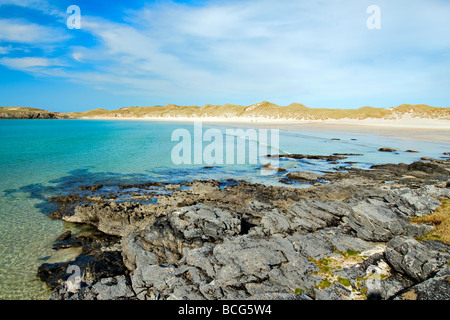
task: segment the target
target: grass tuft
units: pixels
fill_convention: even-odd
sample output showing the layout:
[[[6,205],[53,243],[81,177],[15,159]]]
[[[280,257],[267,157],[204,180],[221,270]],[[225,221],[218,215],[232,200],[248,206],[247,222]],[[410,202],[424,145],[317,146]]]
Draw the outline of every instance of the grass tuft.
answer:
[[[450,199],[440,199],[442,205],[431,214],[426,216],[421,217],[412,219],[413,222],[424,223],[432,223],[436,227],[431,231],[423,236],[418,238],[418,240],[422,240],[426,239],[433,240],[439,240],[448,244],[450,244]]]

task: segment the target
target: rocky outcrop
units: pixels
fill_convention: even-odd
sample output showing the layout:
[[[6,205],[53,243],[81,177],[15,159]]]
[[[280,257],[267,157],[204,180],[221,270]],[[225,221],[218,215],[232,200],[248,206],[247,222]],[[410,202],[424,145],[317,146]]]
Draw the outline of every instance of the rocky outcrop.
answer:
[[[448,263],[450,259],[450,245],[447,245],[441,242],[434,242],[427,241],[419,242],[413,238],[410,238],[399,236],[388,242],[385,254],[388,262],[396,271],[405,275],[417,282],[420,282],[426,280],[439,271],[441,267]]]
[[[142,205],[135,203],[127,202],[123,203],[109,202],[107,203],[97,203],[93,205],[86,204],[77,206],[73,215],[64,216],[63,220],[68,222],[79,223],[85,223],[93,225],[99,230],[108,234],[120,236],[123,236],[129,233],[129,229],[133,230],[137,228],[142,228],[149,224],[155,217],[157,213],[156,205]]]
[[[0,119],[66,119],[71,118],[67,115],[62,113],[54,112],[43,111],[39,112],[31,111],[22,111],[20,112],[0,112]]]
[[[273,187],[241,181],[196,181],[187,183],[160,185],[153,195],[150,187],[146,185],[119,187],[115,197],[102,197],[102,188],[87,188],[89,194],[62,200],[62,204],[72,203],[76,209],[72,211],[59,211],[64,221],[89,224],[105,234],[115,237],[117,241],[98,242],[72,261],[56,264],[44,264],[39,271],[40,277],[54,288],[53,299],[400,299],[414,296],[418,299],[435,299],[448,296],[448,276],[449,246],[437,241],[417,241],[414,237],[421,236],[432,229],[432,225],[411,223],[410,219],[432,213],[441,203],[436,199],[450,198],[450,190],[439,182],[449,180],[448,162],[438,161],[431,166],[418,164],[385,166],[367,171],[353,171],[340,175],[326,175],[330,183],[318,183],[308,188]],[[75,292],[69,288],[65,267],[73,264],[81,266],[83,272],[81,288]],[[66,233],[58,241],[58,248],[69,248],[74,245],[89,248],[88,241]],[[427,177],[411,179],[406,185],[399,172],[421,171]],[[150,204],[141,203],[142,196],[133,197],[136,188],[140,188],[158,202]],[[395,176],[394,183],[384,184],[383,175]],[[115,200],[125,195],[130,202],[119,202]],[[101,274],[97,264],[102,265],[106,271]]]

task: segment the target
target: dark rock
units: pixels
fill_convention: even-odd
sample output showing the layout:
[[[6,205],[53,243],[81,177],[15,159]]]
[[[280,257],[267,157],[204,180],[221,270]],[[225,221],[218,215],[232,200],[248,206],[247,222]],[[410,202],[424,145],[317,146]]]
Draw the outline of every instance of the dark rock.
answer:
[[[58,235],[57,240],[62,241],[67,240],[71,238],[71,231],[69,230],[63,233],[59,236]]]
[[[380,279],[380,295],[381,299],[386,300],[394,298],[397,294],[414,285],[414,281],[413,281],[407,277],[403,276],[400,274],[395,273],[389,277],[385,279]]]
[[[450,299],[450,269],[449,265],[445,265],[435,276],[417,284],[409,288],[398,293],[394,298],[396,300],[440,300],[444,301]]]
[[[377,151],[386,152],[395,152],[398,150],[391,148],[384,147],[382,148],[381,148]]]
[[[87,186],[83,186],[79,189],[84,190],[89,190],[93,192],[95,192],[102,188],[104,186],[100,184],[101,185]]]
[[[67,280],[70,276],[72,275],[66,272],[68,267],[67,263],[55,263],[53,264],[45,263],[38,267],[37,274],[39,279],[47,284],[50,288],[54,289],[63,282]]]
[[[283,158],[300,159],[319,160],[333,161],[340,160],[348,158],[347,157],[339,155],[313,155],[293,154],[288,154],[286,155],[278,155],[278,157]]]

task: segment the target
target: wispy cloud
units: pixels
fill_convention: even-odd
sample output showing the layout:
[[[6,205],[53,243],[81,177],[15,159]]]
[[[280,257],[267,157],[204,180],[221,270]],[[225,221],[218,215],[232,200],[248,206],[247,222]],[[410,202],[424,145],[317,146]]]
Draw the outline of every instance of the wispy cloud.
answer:
[[[49,74],[49,68],[64,66],[64,63],[62,63],[56,59],[51,59],[39,57],[9,58],[5,57],[0,59],[0,64],[12,69],[17,70],[46,75],[44,74]]]
[[[68,39],[71,37],[66,33],[65,33],[59,28],[44,26],[19,19],[0,19],[0,41],[9,42],[33,44],[46,43],[53,43],[63,41]]]

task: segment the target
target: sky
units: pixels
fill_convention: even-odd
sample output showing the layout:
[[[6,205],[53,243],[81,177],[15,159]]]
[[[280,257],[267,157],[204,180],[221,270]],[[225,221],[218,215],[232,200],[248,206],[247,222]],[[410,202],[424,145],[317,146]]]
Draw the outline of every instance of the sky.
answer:
[[[110,110],[130,106],[232,104],[249,105],[265,100],[284,106],[296,102],[312,108],[356,108],[367,106],[382,108],[393,107],[406,103],[450,107],[450,0],[196,0],[173,1],[44,0],[0,0],[0,106],[14,106],[33,107],[62,112],[81,111],[102,108]],[[75,12],[67,10],[72,4],[80,9],[79,29],[71,28]],[[367,10],[375,4],[377,11]]]

